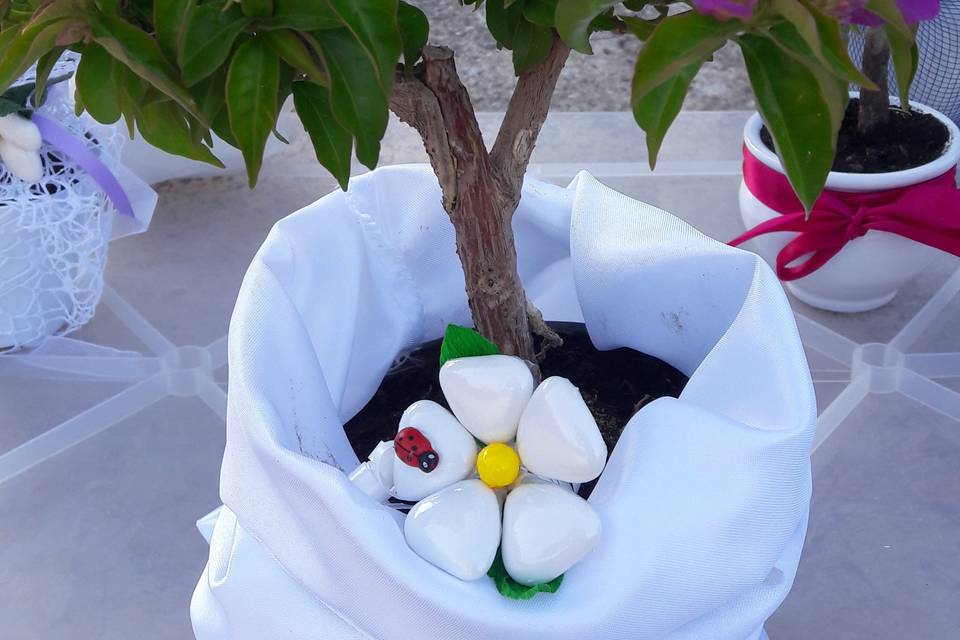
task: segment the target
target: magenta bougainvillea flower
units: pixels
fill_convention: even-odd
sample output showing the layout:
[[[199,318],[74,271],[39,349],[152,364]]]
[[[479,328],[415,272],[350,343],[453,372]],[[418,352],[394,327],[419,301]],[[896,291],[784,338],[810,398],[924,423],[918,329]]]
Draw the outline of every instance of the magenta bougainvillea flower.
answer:
[[[759,0],[692,0],[693,7],[700,13],[710,15],[721,20],[727,20],[731,18],[737,18],[743,20],[749,19],[753,14],[753,12]]]
[[[839,18],[845,23],[872,26],[882,24],[882,19],[865,8],[866,0],[828,0],[827,5],[828,11]],[[940,12],[940,0],[897,0],[897,4],[907,23],[914,24],[918,22],[935,18]]]

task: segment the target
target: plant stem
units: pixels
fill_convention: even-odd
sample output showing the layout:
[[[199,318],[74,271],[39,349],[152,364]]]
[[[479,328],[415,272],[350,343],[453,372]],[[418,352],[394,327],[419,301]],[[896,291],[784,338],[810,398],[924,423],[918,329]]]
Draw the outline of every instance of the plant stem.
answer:
[[[889,43],[882,26],[867,28],[864,37],[864,48],[862,66],[863,73],[878,86],[878,90],[872,91],[861,88],[860,97],[860,107],[858,117],[858,130],[861,135],[867,135],[881,127],[888,121],[890,107],[888,81],[888,69],[890,57]]]
[[[503,353],[520,356],[532,362],[536,360],[526,297],[517,270],[517,259],[511,219],[519,202],[523,178],[540,129],[546,116],[557,79],[570,50],[557,38],[548,57],[520,77],[492,151],[487,152],[469,96],[458,76],[452,50],[438,47],[425,47],[422,62],[413,78],[398,75],[390,107],[401,120],[411,125],[420,133],[441,187],[444,207],[455,229],[457,250],[464,272],[467,297],[476,328],[499,347]]]

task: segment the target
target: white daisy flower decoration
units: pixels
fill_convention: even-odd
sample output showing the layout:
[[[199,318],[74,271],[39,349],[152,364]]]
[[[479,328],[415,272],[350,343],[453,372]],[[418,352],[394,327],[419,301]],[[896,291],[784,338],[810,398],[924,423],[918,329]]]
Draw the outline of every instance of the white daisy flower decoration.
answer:
[[[607,449],[597,425],[577,388],[564,377],[549,377],[534,389],[534,379],[524,360],[503,354],[450,359],[440,368],[440,386],[453,413],[429,399],[416,402],[403,413],[395,441],[381,443],[366,462],[349,476],[360,488],[379,499],[391,497],[416,502],[407,515],[403,530],[408,545],[422,558],[462,580],[475,580],[487,574],[496,561],[516,583],[554,591],[561,575],[591,552],[601,533],[600,519],[590,504],[574,492],[573,486],[596,479],[606,465]]]

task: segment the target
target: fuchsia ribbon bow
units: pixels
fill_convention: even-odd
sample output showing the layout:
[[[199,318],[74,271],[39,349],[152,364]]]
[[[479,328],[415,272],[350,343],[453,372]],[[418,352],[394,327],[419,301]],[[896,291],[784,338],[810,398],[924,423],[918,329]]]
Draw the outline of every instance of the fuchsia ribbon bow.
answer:
[[[871,230],[893,233],[956,255],[960,256],[960,191],[956,187],[956,167],[929,181],[906,187],[863,193],[853,193],[825,190],[815,203],[808,219],[803,208],[784,175],[762,163],[744,148],[743,179],[750,192],[761,202],[782,215],[759,224],[728,243],[735,246],[760,235],[776,232],[795,232],[799,234],[785,245],[777,256],[776,271],[780,280],[789,281],[803,277],[818,269],[839,252],[849,241],[862,236]]]

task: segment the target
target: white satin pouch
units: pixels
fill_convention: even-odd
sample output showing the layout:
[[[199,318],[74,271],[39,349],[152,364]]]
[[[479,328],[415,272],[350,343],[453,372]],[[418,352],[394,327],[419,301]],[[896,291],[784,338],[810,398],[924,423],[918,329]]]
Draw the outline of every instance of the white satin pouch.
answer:
[[[811,487],[809,457],[816,416],[813,387],[791,310],[774,274],[758,256],[712,241],[672,215],[614,192],[583,172],[566,189],[528,179],[514,223],[522,275],[528,294],[551,320],[584,321],[597,349],[628,347],[660,357],[691,377],[680,398],[657,399],[631,418],[590,500],[602,520],[603,534],[595,550],[567,573],[560,592],[519,602],[502,597],[488,578],[465,583],[428,564],[406,545],[401,514],[370,499],[345,478],[358,463],[342,427],[372,396],[397,356],[441,334],[448,323],[470,323],[451,225],[441,207],[438,185],[428,167],[401,166],[381,169],[353,180],[348,193],[335,192],[277,223],[246,274],[231,325],[228,433],[220,485],[224,507],[214,529],[209,559],[190,607],[196,636],[202,640],[279,638],[474,639],[566,640],[663,638],[752,640],[763,637],[763,623],[790,591],[805,535]]]

